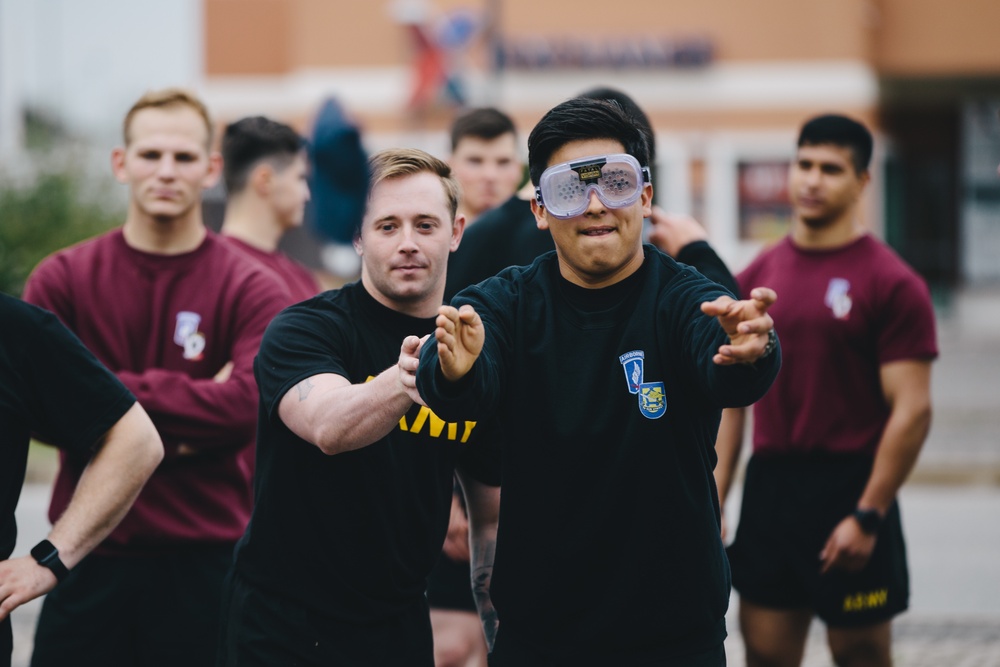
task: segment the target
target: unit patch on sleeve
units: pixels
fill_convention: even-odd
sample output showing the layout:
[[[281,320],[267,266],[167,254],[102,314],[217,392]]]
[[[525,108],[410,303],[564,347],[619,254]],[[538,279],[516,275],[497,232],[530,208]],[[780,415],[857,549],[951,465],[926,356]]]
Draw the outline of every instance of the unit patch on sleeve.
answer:
[[[637,395],[639,409],[642,415],[650,419],[656,419],[665,415],[666,407],[665,386],[663,382],[644,382],[644,351],[636,350],[623,354],[619,358],[625,373],[629,393]]]

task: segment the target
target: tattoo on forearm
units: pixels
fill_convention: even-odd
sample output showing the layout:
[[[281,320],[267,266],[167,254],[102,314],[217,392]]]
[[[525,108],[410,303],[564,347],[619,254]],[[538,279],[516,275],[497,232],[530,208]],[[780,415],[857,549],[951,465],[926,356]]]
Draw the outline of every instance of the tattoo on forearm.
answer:
[[[314,387],[311,381],[311,379],[307,378],[295,386],[298,392],[300,402],[305,401],[311,391]]]
[[[490,541],[475,550],[474,557],[476,564],[472,573],[472,591],[480,614],[488,649],[492,651],[498,628],[498,618],[490,597],[490,588],[495,550],[495,542]]]

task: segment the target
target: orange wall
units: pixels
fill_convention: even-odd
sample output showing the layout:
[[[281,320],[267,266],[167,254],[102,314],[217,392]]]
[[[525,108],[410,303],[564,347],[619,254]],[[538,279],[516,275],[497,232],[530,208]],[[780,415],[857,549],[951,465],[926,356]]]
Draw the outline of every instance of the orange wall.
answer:
[[[719,60],[868,58],[866,0],[811,1],[789,0],[701,0],[633,0],[620,6],[621,11],[610,13],[608,0],[584,0],[544,2],[537,0],[491,0],[501,6],[500,30],[508,37],[565,36],[594,39],[665,36],[707,36],[715,46]],[[284,72],[301,68],[403,65],[409,56],[408,35],[390,13],[390,0],[351,2],[324,0],[204,0],[208,75]],[[459,7],[485,10],[489,0],[435,0],[428,5],[437,14]]]
[[[571,35],[585,37],[648,35],[705,35],[716,45],[716,57],[721,60],[864,59],[868,54],[866,0],[703,0],[696,2],[685,0],[633,0],[616,5],[617,11],[610,15],[607,0],[584,0],[549,2],[534,0],[503,0],[502,26],[506,35]]]
[[[876,44],[876,65],[882,73],[892,75],[1000,75],[1000,0],[879,0],[879,38]]]
[[[1000,49],[997,45],[1000,22],[1000,0],[707,0],[629,0],[610,13],[608,0],[428,0],[428,8],[437,14],[459,7],[485,10],[489,3],[500,7],[500,32],[510,38],[571,36],[584,39],[698,35],[710,38],[719,61],[847,59],[871,61],[888,75],[1000,74]],[[348,2],[344,0],[204,0],[207,75],[274,74],[309,68],[401,65],[407,61],[410,45],[406,31],[391,14],[391,0]]]
[[[279,0],[206,0],[204,4],[206,73],[210,75],[251,74],[283,74],[296,66],[290,59],[289,43],[291,39],[291,16],[288,11],[289,3]]]

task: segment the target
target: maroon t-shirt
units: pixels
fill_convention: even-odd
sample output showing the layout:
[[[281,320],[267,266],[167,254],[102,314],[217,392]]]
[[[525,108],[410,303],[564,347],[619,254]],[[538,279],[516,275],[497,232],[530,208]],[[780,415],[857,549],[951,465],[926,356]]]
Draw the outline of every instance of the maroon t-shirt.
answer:
[[[769,310],[781,342],[782,368],[767,394],[753,406],[753,453],[758,454],[826,452],[874,454],[889,414],[880,384],[879,367],[890,362],[912,359],[928,360],[937,357],[935,318],[926,282],[890,248],[868,234],[842,247],[830,250],[808,250],[796,247],[788,236],[760,255],[736,278],[744,295],[757,286],[774,288],[779,298]]]
[[[130,512],[99,549],[105,553],[135,553],[177,544],[234,542],[242,535],[252,507],[251,468],[242,452],[254,443],[258,394],[251,366],[267,323],[292,300],[285,288],[273,275],[210,233],[195,251],[179,255],[154,255],[127,246],[120,228],[47,257],[31,274],[24,293],[24,299],[54,312],[133,393],[155,423],[165,447],[165,459],[150,478]],[[66,508],[86,461],[64,456],[55,483],[49,517],[54,521]],[[231,360],[234,366],[229,380],[218,382],[213,377]]]
[[[295,261],[280,251],[268,252],[255,247],[237,238],[223,235],[223,239],[276,273],[288,288],[294,301],[299,302],[317,295],[322,289],[313,273],[304,266]]]

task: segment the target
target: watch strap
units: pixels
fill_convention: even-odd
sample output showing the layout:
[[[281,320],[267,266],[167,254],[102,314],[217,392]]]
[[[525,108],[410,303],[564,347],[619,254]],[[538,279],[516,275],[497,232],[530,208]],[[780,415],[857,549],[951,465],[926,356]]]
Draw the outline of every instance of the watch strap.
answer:
[[[877,533],[882,523],[883,519],[878,510],[874,509],[866,509],[856,508],[852,515],[857,522],[864,533],[871,535]]]
[[[31,551],[30,554],[39,564],[51,570],[59,581],[63,581],[69,573],[68,569],[60,559],[58,550],[48,539],[40,541]]]
[[[768,331],[768,340],[764,350],[759,359],[765,358],[771,355],[774,351],[778,344],[778,339],[775,331],[773,328]]]

